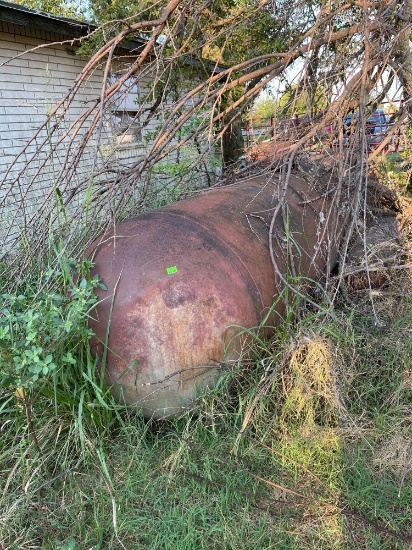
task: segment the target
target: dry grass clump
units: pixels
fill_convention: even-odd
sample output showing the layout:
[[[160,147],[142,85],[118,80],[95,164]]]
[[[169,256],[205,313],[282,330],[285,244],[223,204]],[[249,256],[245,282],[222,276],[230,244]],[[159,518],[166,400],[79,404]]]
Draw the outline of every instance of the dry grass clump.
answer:
[[[411,266],[412,268],[410,244],[412,214],[411,199],[399,192],[399,185],[385,185],[380,174],[378,182],[373,176],[368,180],[367,195],[352,234],[348,251],[341,260],[340,284],[347,303],[366,314],[371,314],[378,325],[389,325],[400,315],[399,308],[408,309],[411,296]]]
[[[379,288],[390,282],[390,273],[397,269],[405,269],[405,263],[401,261],[405,259],[405,242],[402,236],[396,219],[392,217],[376,217],[371,226],[365,229],[360,229],[358,237],[349,251],[343,270],[343,275],[349,287],[356,291],[371,287]]]
[[[284,401],[280,417],[281,423],[286,424],[292,421],[307,427],[317,424],[322,425],[336,426],[347,413],[340,384],[338,371],[341,367],[337,355],[333,354],[327,341],[315,335],[311,338],[306,336],[293,352],[288,365],[284,370],[282,376],[282,386]]]
[[[412,472],[412,435],[410,429],[400,429],[383,441],[381,445],[377,447],[374,453],[374,464],[380,469],[390,469],[402,475],[406,472]]]
[[[375,309],[375,315],[386,324],[391,322],[399,313],[399,307],[403,307],[404,298],[411,297],[411,266],[409,244],[402,230],[399,222],[395,218],[387,217],[380,217],[374,219],[374,224],[360,233],[348,253],[342,272],[342,284],[346,300],[356,307],[363,306],[368,302],[372,302]]]

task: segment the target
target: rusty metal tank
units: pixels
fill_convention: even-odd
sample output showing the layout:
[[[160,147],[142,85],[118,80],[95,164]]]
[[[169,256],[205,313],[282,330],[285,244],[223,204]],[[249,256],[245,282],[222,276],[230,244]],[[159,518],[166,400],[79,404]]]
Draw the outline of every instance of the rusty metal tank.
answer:
[[[234,361],[247,353],[247,339],[238,335],[243,327],[257,327],[270,309],[279,290],[269,252],[269,228],[274,211],[284,190],[276,174],[265,177],[256,177],[232,185],[201,193],[197,196],[151,212],[142,214],[118,225],[95,242],[88,253],[95,263],[92,273],[99,274],[109,291],[98,290],[100,300],[90,324],[97,337],[93,351],[102,358],[107,334],[107,354],[104,375],[117,401],[140,407],[146,417],[162,418],[172,416],[190,407],[204,386],[212,386],[220,376],[222,362]],[[333,202],[332,193],[324,193],[299,177],[292,177],[287,185],[286,198],[287,206],[274,225],[273,250],[278,269],[285,275],[289,270],[288,263],[293,254],[295,275],[317,280],[324,272],[328,258],[336,256],[336,216],[330,213]],[[282,319],[284,303],[280,300],[269,323]]]

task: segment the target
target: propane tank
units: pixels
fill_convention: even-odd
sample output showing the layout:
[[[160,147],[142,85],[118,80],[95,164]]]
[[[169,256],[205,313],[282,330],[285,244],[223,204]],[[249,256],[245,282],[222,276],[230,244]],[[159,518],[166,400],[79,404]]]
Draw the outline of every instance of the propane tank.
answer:
[[[280,183],[278,174],[253,178],[231,185],[204,192],[194,197],[135,217],[119,224],[96,241],[88,251],[94,263],[92,273],[100,276],[108,291],[97,290],[99,301],[90,324],[96,336],[93,347],[100,360],[100,370],[117,401],[140,408],[147,417],[161,418],[173,416],[191,407],[202,388],[215,384],[221,374],[221,364],[236,361],[247,353],[247,339],[241,334],[243,328],[257,327],[269,312],[282,285],[276,277],[269,249],[269,230],[273,214],[278,210],[272,233],[273,258],[281,274],[290,273],[290,262],[293,257],[295,275],[313,279],[321,277],[331,256],[336,257],[336,217],[330,214],[331,194],[320,192],[303,179],[292,176],[286,187]],[[278,301],[270,323],[280,321],[284,310],[284,302]],[[101,364],[105,344],[107,348],[105,365]],[[278,209],[281,194],[286,208]]]

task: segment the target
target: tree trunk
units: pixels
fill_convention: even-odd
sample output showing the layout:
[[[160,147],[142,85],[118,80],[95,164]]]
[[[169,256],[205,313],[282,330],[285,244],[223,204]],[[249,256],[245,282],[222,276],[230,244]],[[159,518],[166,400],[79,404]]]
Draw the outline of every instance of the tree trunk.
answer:
[[[233,118],[233,113],[230,113],[224,123],[226,128],[222,137],[222,149],[224,170],[237,162],[244,152],[244,141],[242,133],[242,120],[240,116],[230,123],[230,119]]]

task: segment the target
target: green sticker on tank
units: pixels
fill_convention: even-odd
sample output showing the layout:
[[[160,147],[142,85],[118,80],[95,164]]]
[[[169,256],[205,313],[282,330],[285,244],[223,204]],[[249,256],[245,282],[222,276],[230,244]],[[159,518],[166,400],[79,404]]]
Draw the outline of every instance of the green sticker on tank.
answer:
[[[173,266],[166,268],[167,275],[168,274],[173,274],[178,272],[177,266]]]

